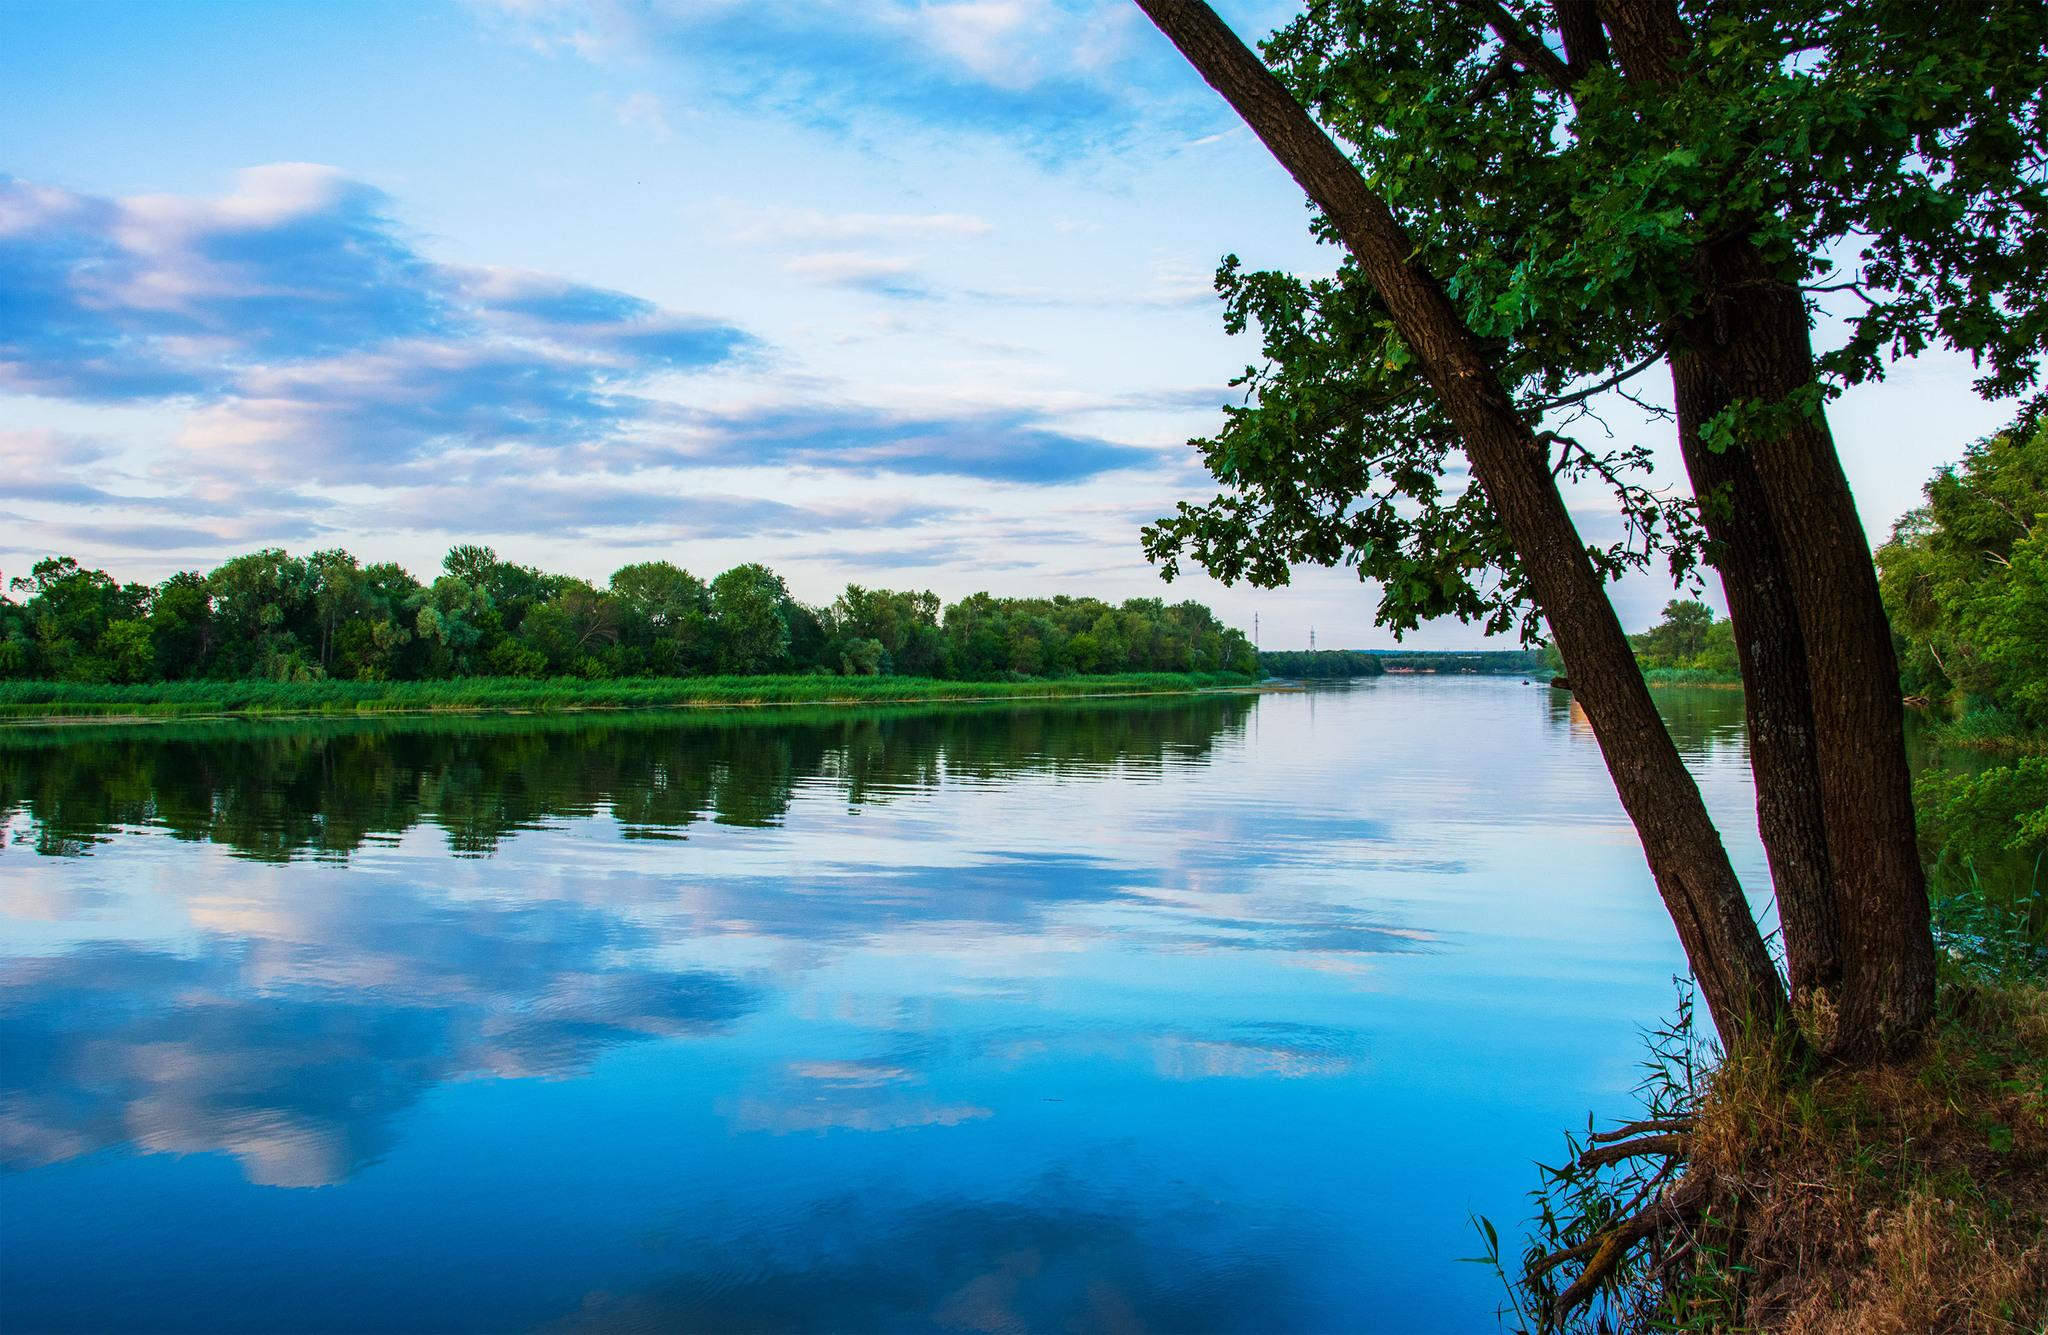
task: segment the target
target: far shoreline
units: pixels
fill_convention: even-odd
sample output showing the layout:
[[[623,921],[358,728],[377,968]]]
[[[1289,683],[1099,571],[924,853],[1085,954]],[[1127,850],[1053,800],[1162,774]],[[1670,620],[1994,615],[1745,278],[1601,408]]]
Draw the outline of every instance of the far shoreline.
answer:
[[[622,712],[675,709],[719,710],[785,706],[853,707],[1048,701],[1259,690],[1262,684],[1243,674],[1223,673],[1131,674],[997,681],[964,681],[901,677],[748,677],[638,678],[619,680],[471,678],[426,682],[187,682],[101,685],[60,682],[0,682],[0,725],[58,725],[70,723],[146,723],[214,717],[342,717],[510,713]]]

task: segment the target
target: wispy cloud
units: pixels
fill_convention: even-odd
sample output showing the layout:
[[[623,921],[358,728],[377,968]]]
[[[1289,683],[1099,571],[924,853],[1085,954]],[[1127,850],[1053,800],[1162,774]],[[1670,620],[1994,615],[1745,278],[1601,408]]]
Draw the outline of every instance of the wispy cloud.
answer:
[[[51,549],[213,554],[253,545],[375,533],[550,536],[619,542],[823,539],[866,550],[853,564],[1032,565],[1023,555],[940,541],[938,525],[980,522],[954,502],[933,502],[925,478],[1055,488],[1125,470],[1174,473],[1180,452],[1118,442],[1066,424],[1072,406],[929,397],[882,406],[845,397],[838,382],[809,375],[732,323],[535,269],[434,261],[392,218],[387,196],[331,167],[285,163],[246,171],[225,196],[102,197],[0,177],[0,389],[56,401],[113,423],[140,407],[162,424],[149,442],[51,430],[0,430],[0,484],[15,539]],[[922,296],[911,261],[858,243],[970,244],[993,228],[973,214],[756,210],[728,214],[764,248],[839,247],[787,257],[788,273],[807,283]],[[795,482],[763,487],[764,470]]]
[[[621,126],[643,128],[657,139],[667,140],[672,134],[663,100],[656,94],[643,90],[630,94],[617,105],[616,116]]]
[[[783,271],[811,285],[852,287],[895,295],[920,295],[924,289],[908,280],[913,264],[906,258],[875,255],[867,252],[830,252],[804,256],[785,262]]]
[[[1189,121],[1194,82],[1131,5],[1045,0],[963,0],[935,5],[912,0],[792,0],[767,6],[727,0],[497,0],[482,6],[513,39],[541,50],[568,52],[597,62],[664,60],[687,68],[694,86],[739,107],[773,110],[810,124],[845,128],[895,120],[1000,136],[1058,154],[1122,138],[1163,115]],[[1213,106],[1196,96],[1189,124],[1204,126],[1216,118]]]
[[[842,212],[834,213],[780,206],[753,206],[729,199],[716,202],[727,239],[739,244],[762,246],[804,245],[819,242],[931,240],[966,240],[985,236],[995,231],[994,223],[977,215],[953,212],[923,214]]]
[[[103,404],[179,400],[198,405],[186,443],[251,451],[260,471],[263,447],[291,442],[290,470],[303,477],[342,481],[372,462],[415,458],[454,443],[601,437],[641,415],[642,403],[627,390],[650,377],[727,362],[753,341],[738,327],[548,273],[437,264],[423,257],[387,215],[384,195],[332,168],[301,163],[245,170],[229,196],[101,198],[18,180],[0,178],[0,291],[0,387],[44,397]]]
[[[665,463],[743,462],[751,465],[794,466],[873,475],[954,476],[1027,484],[1064,484],[1119,469],[1153,467],[1162,462],[1161,451],[1103,440],[1060,429],[1040,412],[1021,408],[964,408],[923,413],[894,412],[856,404],[775,404],[717,410],[681,410],[675,415],[676,430],[607,452],[617,461],[643,466]]]

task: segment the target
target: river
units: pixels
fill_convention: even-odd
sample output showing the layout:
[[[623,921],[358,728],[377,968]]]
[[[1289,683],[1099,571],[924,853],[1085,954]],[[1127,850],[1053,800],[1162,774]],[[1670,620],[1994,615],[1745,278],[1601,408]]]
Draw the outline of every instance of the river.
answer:
[[[1392,677],[1301,692],[931,709],[200,723],[0,729],[0,1325],[11,1331],[1493,1331],[1500,1292],[1469,1221],[1476,1211],[1511,1237],[1564,1130],[1631,1111],[1643,1029],[1671,1013],[1681,954],[1590,734],[1565,695],[1517,679]],[[1765,891],[1736,691],[1658,692],[1747,884]]]

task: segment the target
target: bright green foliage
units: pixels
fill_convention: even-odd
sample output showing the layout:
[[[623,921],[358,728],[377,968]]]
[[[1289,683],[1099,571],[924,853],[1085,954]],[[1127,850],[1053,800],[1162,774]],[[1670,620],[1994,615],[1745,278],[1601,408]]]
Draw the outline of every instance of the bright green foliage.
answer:
[[[46,561],[12,585],[23,601],[0,598],[0,680],[102,683],[261,681],[281,684],[423,682],[479,677],[597,683],[623,679],[791,673],[984,681],[1088,674],[1257,672],[1250,644],[1199,604],[1137,599],[1116,606],[1089,598],[999,599],[981,593],[945,610],[936,594],[852,587],[825,608],[806,607],[765,565],[741,565],[707,582],[668,562],[643,562],[616,570],[606,587],[501,561],[489,548],[466,546],[451,550],[441,576],[425,586],[396,564],[362,565],[346,551],[325,551],[300,560],[279,549],[234,558],[210,574],[180,573],[155,588],[122,585],[65,557]]]
[[[1049,599],[998,599],[980,592],[946,609],[943,628],[951,648],[953,673],[962,677],[985,678],[1009,674],[1110,673],[1137,671],[1257,673],[1256,657],[1243,634],[1221,627],[1207,607],[1190,601],[1170,606],[1157,599],[1133,599],[1115,607],[1095,599],[1060,596]]]
[[[1703,672],[1733,676],[1740,675],[1731,622],[1727,618],[1715,619],[1712,609],[1706,603],[1675,599],[1666,605],[1663,621],[1646,632],[1629,637],[1639,664],[1647,671],[1660,670]]]
[[[163,718],[300,713],[370,715],[513,709],[536,713],[601,708],[651,709],[785,705],[909,704],[918,702],[1046,699],[1103,694],[1126,695],[1176,694],[1249,685],[1252,679],[1237,673],[1137,673],[989,681],[894,677],[846,677],[806,673],[751,677],[722,676],[588,680],[565,676],[539,681],[497,677],[404,682],[324,681],[285,683],[270,681],[185,681],[142,684],[0,681],[0,717],[18,720],[116,716],[116,720],[136,715]],[[8,740],[0,728],[0,747]]]
[[[142,585],[119,585],[102,571],[80,569],[72,558],[51,558],[35,564],[29,577],[12,580],[13,591],[32,593],[26,605],[4,619],[5,642],[0,644],[0,665],[44,663],[74,680],[100,682],[144,680],[150,655],[150,633],[145,618],[150,591]]]
[[[1973,710],[1997,709],[2034,728],[2048,728],[2048,522],[2048,417],[2038,418],[1970,446],[1959,466],[1945,468],[1926,486],[1927,505],[1904,516],[1877,555],[1887,609],[1900,644],[1904,690],[1909,694],[1958,701]]]
[[[1814,412],[1837,387],[1881,375],[1886,358],[1940,343],[1980,356],[1987,394],[2019,394],[2034,384],[2048,327],[2047,120],[2048,8],[2036,0],[1682,3],[1698,40],[1683,82],[1671,88],[1632,87],[1611,69],[1596,68],[1567,93],[1505,59],[1480,6],[1406,0],[1319,0],[1264,46],[1269,64],[1349,151],[1492,356],[1504,385],[1541,437],[1560,476],[1599,479],[1615,491],[1626,531],[1592,555],[1610,576],[1664,557],[1676,577],[1707,557],[1691,504],[1641,487],[1648,447],[1589,448],[1571,434],[1590,391],[1649,372],[1677,347],[1675,329],[1703,308],[1701,246],[1719,237],[1752,236],[1776,277],[1814,292],[1848,287],[1864,303],[1844,346],[1824,354],[1813,393],[1769,408],[1739,403],[1703,429],[1714,448],[1738,448],[1786,412]],[[1293,563],[1350,564],[1383,587],[1377,619],[1401,632],[1440,614],[1536,633],[1520,563],[1453,453],[1457,437],[1378,297],[1347,256],[1327,280],[1244,270],[1232,255],[1216,275],[1230,331],[1258,327],[1264,360],[1237,380],[1247,396],[1214,438],[1193,442],[1225,493],[1146,529],[1146,551],[1170,576],[1184,557],[1224,579],[1283,584]],[[1551,6],[1514,0],[1505,7],[1540,33]],[[1848,245],[1846,272],[1830,263]]]
[[[794,602],[783,581],[764,565],[746,564],[723,573],[712,581],[710,588],[713,611],[720,629],[719,660],[724,672],[749,675],[772,671],[786,664],[792,640],[790,607]]]

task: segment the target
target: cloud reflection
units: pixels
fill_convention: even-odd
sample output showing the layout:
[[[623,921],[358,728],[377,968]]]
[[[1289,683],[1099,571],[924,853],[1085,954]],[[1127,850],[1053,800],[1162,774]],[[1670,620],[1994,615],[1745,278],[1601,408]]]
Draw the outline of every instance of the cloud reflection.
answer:
[[[920,839],[793,842],[776,834],[801,793],[832,792],[844,811],[1026,776],[1148,784],[1204,760],[1245,721],[1246,701],[1214,699],[1157,704],[792,717],[777,726],[657,717],[606,722],[509,718],[366,724],[187,726],[0,737],[0,805],[32,873],[16,909],[79,922],[110,911],[103,886],[127,864],[98,859],[153,832],[237,858],[168,898],[198,943],[179,950],[110,943],[0,964],[0,1159],[19,1170],[109,1149],[232,1155],[252,1183],[301,1187],[341,1182],[396,1144],[407,1112],[436,1085],[463,1077],[556,1078],[579,1073],[607,1049],[652,1038],[718,1034],[763,1004],[760,976],[675,963],[677,952],[759,941],[807,962],[868,943],[935,933],[972,951],[991,939],[1111,940],[1130,951],[1317,951],[1339,958],[1418,949],[1419,940],[1350,903],[1204,887],[1224,870],[1217,849],[1019,848]],[[914,1048],[875,1056],[823,1054],[786,1062],[717,1109],[732,1131],[778,1135],[967,1126],[995,1115],[989,1106],[924,1090],[933,1054]],[[1306,1032],[1179,1033],[1115,1041],[1113,1057],[1168,1080],[1337,1076],[1353,1068],[1347,1035]],[[488,858],[527,832],[608,815],[621,840],[558,840],[535,867],[472,877],[432,853],[357,859],[430,823],[457,856]],[[674,858],[706,826],[731,829],[719,858]],[[973,975],[955,983],[991,996],[1017,981]],[[175,866],[218,855],[178,849]]]
[[[396,1143],[401,1115],[435,1085],[463,1076],[558,1077],[577,1073],[607,1047],[657,1036],[711,1032],[731,1023],[755,1004],[751,988],[715,973],[639,971],[606,963],[619,932],[603,914],[573,908],[434,910],[365,893],[376,907],[354,919],[347,908],[313,916],[324,935],[301,938],[211,935],[196,958],[116,944],[58,957],[12,961],[0,969],[0,1030],[8,1057],[0,1074],[0,1161],[15,1171],[123,1145],[150,1152],[230,1154],[252,1183],[296,1188],[341,1182]]]

